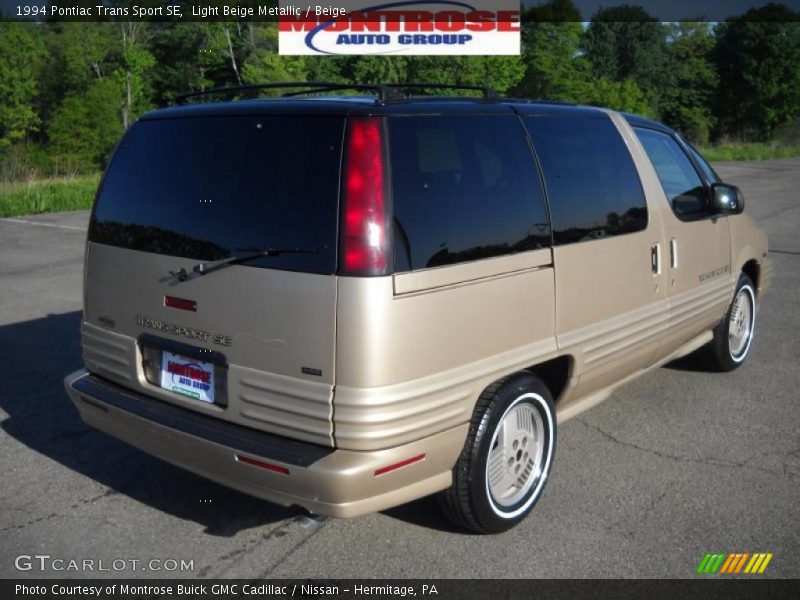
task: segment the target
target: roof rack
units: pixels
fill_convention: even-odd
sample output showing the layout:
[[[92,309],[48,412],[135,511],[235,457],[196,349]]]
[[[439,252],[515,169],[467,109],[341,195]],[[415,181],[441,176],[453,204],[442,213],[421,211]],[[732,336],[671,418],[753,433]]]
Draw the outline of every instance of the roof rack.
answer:
[[[376,102],[382,104],[390,102],[408,100],[418,96],[412,96],[411,92],[415,90],[438,89],[468,90],[481,92],[483,100],[489,102],[495,101],[499,98],[497,92],[489,87],[465,85],[432,83],[395,83],[373,84],[347,84],[328,82],[281,82],[277,83],[256,84],[217,88],[204,91],[186,93],[176,97],[175,105],[183,105],[190,99],[214,95],[221,95],[229,99],[242,93],[256,93],[264,89],[306,88],[295,91],[284,92],[281,97],[293,97],[331,91],[346,90],[368,91],[377,95]]]
[[[496,101],[499,97],[495,90],[487,86],[460,85],[456,84],[426,83],[392,83],[381,85],[392,90],[402,90],[406,89],[410,90],[419,89],[417,90],[432,89],[445,89],[464,90],[477,91],[481,92],[483,99],[487,101]],[[407,99],[409,95],[404,96],[399,99]]]

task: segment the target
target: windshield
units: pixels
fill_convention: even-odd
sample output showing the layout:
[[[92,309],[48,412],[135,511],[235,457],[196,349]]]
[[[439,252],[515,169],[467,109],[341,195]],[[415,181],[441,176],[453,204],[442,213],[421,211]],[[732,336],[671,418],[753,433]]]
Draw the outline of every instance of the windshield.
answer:
[[[315,253],[284,253],[248,261],[247,265],[326,274],[335,272],[338,188],[343,118],[311,116],[259,116],[255,115],[144,120],[134,125],[119,146],[99,194],[89,232],[90,241],[143,251],[207,261],[226,259],[241,248],[280,247],[321,248]]]

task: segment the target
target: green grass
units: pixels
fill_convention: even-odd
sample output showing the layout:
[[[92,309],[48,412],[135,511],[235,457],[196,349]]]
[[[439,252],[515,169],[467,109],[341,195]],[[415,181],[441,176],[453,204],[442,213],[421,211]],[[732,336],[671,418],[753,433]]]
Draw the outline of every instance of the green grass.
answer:
[[[712,162],[742,160],[764,160],[800,156],[800,145],[787,145],[775,143],[732,143],[699,148],[702,154],[707,160]]]
[[[95,192],[99,182],[100,174],[93,175],[37,180],[26,182],[0,182],[0,217],[5,217],[30,214],[86,209],[91,208]]]

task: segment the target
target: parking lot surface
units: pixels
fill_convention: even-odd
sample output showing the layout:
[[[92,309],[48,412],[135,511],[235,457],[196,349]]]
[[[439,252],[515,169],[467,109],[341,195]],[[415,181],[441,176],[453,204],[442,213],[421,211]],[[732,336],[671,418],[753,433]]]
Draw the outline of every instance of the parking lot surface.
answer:
[[[773,552],[765,577],[800,577],[800,235],[800,159],[717,164],[721,178],[744,188],[747,210],[767,229],[775,272],[772,286],[761,305],[750,360],[731,374],[706,373],[686,359],[650,372],[615,392],[607,401],[560,427],[555,465],[547,490],[529,519],[506,534],[488,537],[467,534],[449,525],[431,498],[355,520],[310,520],[301,511],[278,507],[220,486],[148,456],[84,425],[62,389],[62,376],[82,366],[79,345],[82,264],[88,211],[0,219],[0,577],[340,577],[488,578],[493,577],[691,577],[706,552]],[[90,570],[43,570],[18,556],[37,555],[95,561]],[[169,570],[173,561],[186,563],[187,570]]]

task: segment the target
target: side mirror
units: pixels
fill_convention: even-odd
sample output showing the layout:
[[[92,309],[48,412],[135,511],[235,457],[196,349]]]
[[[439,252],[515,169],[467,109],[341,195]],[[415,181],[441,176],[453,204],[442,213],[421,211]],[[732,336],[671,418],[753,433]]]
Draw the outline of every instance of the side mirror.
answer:
[[[742,212],[744,208],[744,199],[741,190],[737,187],[732,185],[720,183],[714,183],[711,188],[712,202],[713,209],[717,212],[721,212],[738,214]]]

